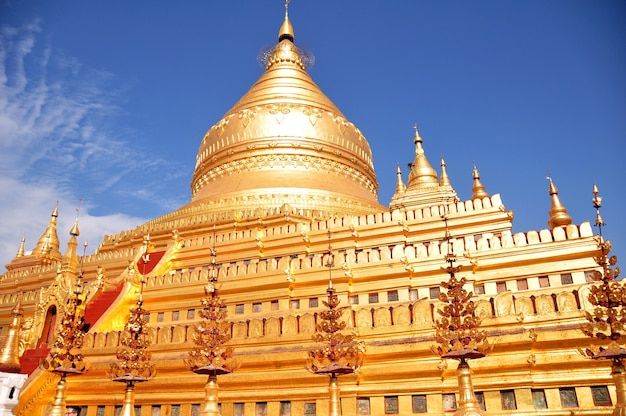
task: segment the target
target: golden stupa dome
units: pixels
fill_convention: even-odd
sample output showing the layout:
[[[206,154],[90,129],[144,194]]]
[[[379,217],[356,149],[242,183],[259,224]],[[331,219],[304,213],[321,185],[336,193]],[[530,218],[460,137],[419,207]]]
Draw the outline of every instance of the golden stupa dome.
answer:
[[[268,53],[265,72],[243,97],[206,133],[199,148],[192,183],[192,201],[189,206],[203,206],[202,210],[212,212],[230,212],[240,216],[256,215],[260,210],[279,209],[285,204],[305,214],[326,215],[373,213],[385,209],[377,201],[377,185],[370,146],[358,128],[350,122],[314,82],[306,71],[305,56],[293,43],[293,30],[287,14],[279,32],[279,43]]]

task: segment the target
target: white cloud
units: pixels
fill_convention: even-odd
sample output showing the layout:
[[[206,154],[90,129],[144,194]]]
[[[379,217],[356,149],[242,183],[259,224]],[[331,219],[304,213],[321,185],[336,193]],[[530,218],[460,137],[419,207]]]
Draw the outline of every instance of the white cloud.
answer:
[[[55,202],[59,201],[58,233],[63,254],[75,216],[74,209],[79,204],[78,195],[84,195],[86,200],[79,215],[80,242],[89,241],[88,253],[94,252],[103,236],[134,228],[147,220],[136,216],[115,212],[122,203],[145,203],[145,198],[158,195],[160,187],[167,187],[167,177],[176,176],[177,167],[145,154],[137,158],[138,150],[130,138],[118,136],[111,131],[132,131],[132,129],[108,128],[120,113],[120,88],[115,83],[115,76],[102,70],[87,69],[78,61],[47,45],[40,45],[41,23],[35,22],[18,27],[0,27],[0,269],[15,256],[22,236],[26,237],[26,251],[32,250],[48,224]],[[167,197],[153,199],[151,204],[171,208],[177,204]],[[140,185],[142,176],[147,177],[158,169],[162,174]],[[138,191],[144,187],[151,188],[149,195]],[[107,210],[107,215],[90,215],[98,211]]]
[[[38,239],[44,233],[57,200],[59,204],[59,216],[57,226],[58,235],[61,242],[60,251],[64,254],[69,236],[69,232],[75,220],[75,207],[80,203],[57,188],[30,184],[9,178],[0,178],[0,229],[2,233],[0,237],[0,269],[13,259],[18,249],[22,237],[26,238],[25,250],[30,252],[36,245]],[[94,216],[89,214],[89,206],[81,208],[79,215],[79,228],[81,232],[78,243],[82,246],[85,241],[89,243],[87,253],[93,253],[103,239],[104,235],[117,233],[123,230],[134,228],[147,220],[122,214],[115,214],[103,216]]]

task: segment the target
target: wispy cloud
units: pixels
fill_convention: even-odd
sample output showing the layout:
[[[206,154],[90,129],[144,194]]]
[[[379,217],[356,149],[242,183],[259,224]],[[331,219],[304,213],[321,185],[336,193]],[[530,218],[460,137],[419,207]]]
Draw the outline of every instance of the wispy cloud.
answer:
[[[81,239],[90,239],[94,249],[105,235],[134,227],[146,220],[121,213],[109,213],[105,216],[94,216],[89,213],[98,210],[100,198],[106,198],[110,207],[112,198],[142,201],[157,194],[159,188],[167,184],[152,178],[150,193],[132,191],[133,186],[142,189],[133,181],[119,184],[137,176],[149,177],[157,169],[168,169],[167,164],[148,156],[135,157],[139,153],[129,138],[111,133],[131,129],[109,128],[123,111],[122,88],[114,74],[85,67],[77,60],[42,42],[42,22],[36,21],[17,27],[0,27],[0,268],[14,257],[22,235],[27,237],[26,249],[33,249],[38,238],[44,231],[57,199],[64,215],[59,218],[59,236],[64,242],[74,220],[73,210],[78,204],[78,196],[88,194],[80,216]],[[151,201],[171,209],[175,202],[156,198]],[[163,176],[176,175],[176,166],[171,166]]]

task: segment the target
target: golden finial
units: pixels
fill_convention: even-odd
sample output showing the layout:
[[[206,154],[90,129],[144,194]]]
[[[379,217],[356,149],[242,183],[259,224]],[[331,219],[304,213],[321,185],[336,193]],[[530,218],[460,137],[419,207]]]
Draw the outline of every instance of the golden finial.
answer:
[[[554,184],[550,175],[548,174],[547,178],[550,184],[549,187],[549,193],[551,197],[551,208],[549,212],[550,217],[548,221],[549,228],[553,228],[568,225],[572,223],[571,217],[567,214],[567,210],[562,204],[558,195],[558,190]]]
[[[414,138],[414,142],[416,146],[416,152],[417,154],[417,149],[422,149],[422,146],[423,140],[420,135],[418,129],[417,124],[413,124],[415,125],[413,127],[415,131]]]
[[[396,174],[397,172],[397,180],[395,193],[398,194],[404,193],[406,189],[406,185],[404,183],[402,179],[402,172],[400,166],[400,164],[398,164]]]
[[[286,39],[292,42],[294,41],[294,33],[293,28],[289,20],[288,11],[290,0],[285,0],[285,18],[283,23],[280,28],[279,33],[279,39],[278,37],[279,42]]]
[[[473,191],[472,200],[481,199],[485,197],[489,197],[489,194],[485,191],[485,187],[483,185],[480,180],[480,176],[479,172],[475,163],[474,164],[472,176],[474,181],[472,191]]]
[[[0,371],[10,373],[19,373],[20,369],[19,352],[19,339],[20,321],[23,314],[22,303],[22,296],[20,293],[16,304],[12,311],[13,320],[9,327],[9,330],[3,342],[0,346]]]
[[[440,163],[441,169],[441,175],[439,185],[443,187],[450,187],[451,189],[451,183],[448,175],[446,169],[446,165],[445,161],[442,156]]]

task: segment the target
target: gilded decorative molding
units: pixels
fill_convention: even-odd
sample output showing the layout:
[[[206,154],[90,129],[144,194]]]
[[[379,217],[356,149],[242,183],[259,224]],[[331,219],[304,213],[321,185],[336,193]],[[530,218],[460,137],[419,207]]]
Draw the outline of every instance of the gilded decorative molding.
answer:
[[[206,185],[233,173],[249,172],[254,170],[265,169],[271,169],[275,167],[277,161],[280,161],[283,168],[289,166],[296,169],[300,168],[322,170],[326,170],[330,173],[334,173],[355,181],[364,186],[372,194],[377,195],[377,184],[371,180],[369,176],[354,168],[336,160],[331,160],[321,156],[315,156],[304,154],[290,154],[286,155],[257,155],[227,162],[208,170],[196,179],[193,189],[193,195]],[[321,151],[324,149],[320,146],[318,150]]]
[[[308,106],[302,106],[302,112],[308,117],[310,122],[312,126],[315,126],[318,120],[322,118],[323,114],[322,110],[316,107],[310,106],[306,105]]]
[[[35,408],[41,406],[45,399],[50,398],[50,391],[51,387],[56,386],[59,380],[59,376],[55,374],[47,372],[42,372],[36,382],[41,384],[35,393],[22,405],[21,401],[14,410],[16,416],[33,416]]]
[[[248,126],[250,122],[257,114],[257,113],[261,108],[257,106],[258,107],[247,108],[242,110],[238,113],[238,117],[242,122],[242,126],[243,124],[244,128]]]

